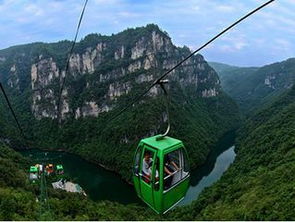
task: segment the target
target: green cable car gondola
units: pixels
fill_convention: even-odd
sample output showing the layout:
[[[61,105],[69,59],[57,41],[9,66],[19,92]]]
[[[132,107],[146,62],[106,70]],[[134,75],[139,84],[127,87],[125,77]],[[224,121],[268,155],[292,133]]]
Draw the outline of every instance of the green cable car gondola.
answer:
[[[35,166],[31,166],[29,172],[32,173],[37,173],[38,172],[38,168]]]
[[[165,213],[173,207],[184,198],[189,186],[189,169],[187,155],[183,143],[179,140],[169,137],[154,136],[141,140],[139,144],[135,155],[135,159],[133,179],[135,188],[138,196],[154,210],[158,213]]]
[[[167,104],[168,127],[166,131],[163,135],[159,135],[147,138],[141,140],[137,148],[134,159],[133,180],[136,192],[139,197],[156,212],[160,214],[165,213],[178,204],[184,197],[189,187],[189,177],[190,177],[187,153],[182,141],[167,136],[170,128],[168,106]],[[162,83],[161,86],[167,97],[167,93]]]
[[[29,179],[34,183],[36,182],[34,181],[38,179],[38,168],[35,166],[31,166],[29,172]]]
[[[64,170],[62,165],[60,164],[58,165],[56,165],[56,174],[60,175],[64,173]]]

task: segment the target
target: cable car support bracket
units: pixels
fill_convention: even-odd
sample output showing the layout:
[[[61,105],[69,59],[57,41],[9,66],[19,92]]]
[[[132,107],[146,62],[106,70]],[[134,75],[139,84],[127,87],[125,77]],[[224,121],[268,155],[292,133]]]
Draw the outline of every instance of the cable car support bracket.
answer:
[[[165,84],[167,84],[170,82],[166,79],[162,80],[159,80],[158,83],[163,91],[164,93],[165,98],[166,102],[166,109],[168,125],[166,130],[164,134],[161,134],[158,138],[157,136],[157,140],[161,140],[162,139],[166,136],[167,136],[169,132],[171,127],[170,122],[169,105],[169,95],[167,89],[165,88]]]

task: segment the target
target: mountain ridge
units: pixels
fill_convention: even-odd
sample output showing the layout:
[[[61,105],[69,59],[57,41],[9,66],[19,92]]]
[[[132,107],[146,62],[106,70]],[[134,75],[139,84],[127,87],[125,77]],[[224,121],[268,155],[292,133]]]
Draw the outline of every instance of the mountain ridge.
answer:
[[[269,103],[275,98],[288,89],[291,88],[295,81],[295,58],[289,58],[289,59],[260,67],[234,67],[222,64],[210,63],[218,72],[222,82],[222,85],[225,90],[238,104],[244,114],[248,115],[252,112]]]
[[[70,60],[69,69],[61,99],[61,106],[62,126],[58,127],[56,119],[57,113],[57,105],[60,83],[65,74],[63,70],[67,55],[69,42],[63,41],[53,44],[21,46],[19,52],[17,48],[9,49],[5,61],[0,62],[0,78],[10,77],[4,84],[17,109],[17,113],[25,129],[25,132],[33,147],[49,149],[64,149],[77,154],[87,159],[96,161],[119,173],[126,179],[130,178],[130,166],[136,145],[141,138],[158,134],[165,129],[167,122],[163,95],[159,87],[154,87],[146,97],[136,105],[111,122],[105,122],[108,118],[116,113],[117,109],[125,106],[130,100],[138,95],[162,73],[169,69],[191,52],[187,47],[180,48],[173,45],[171,39],[155,25],[148,25],[144,27],[131,29],[121,32],[117,35],[103,36],[96,34],[90,34],[78,43]],[[171,97],[171,135],[181,139],[187,144],[192,167],[196,167],[204,162],[213,145],[223,133],[237,127],[239,120],[238,110],[235,104],[228,96],[223,93],[218,76],[199,53],[187,61],[169,76],[169,89]],[[8,127],[7,123],[11,121],[10,115],[6,112],[1,121],[7,125],[2,131],[2,137],[10,139],[16,148],[24,143],[18,136],[15,130]],[[5,104],[1,109],[5,113]],[[0,50],[0,57],[4,55]]]

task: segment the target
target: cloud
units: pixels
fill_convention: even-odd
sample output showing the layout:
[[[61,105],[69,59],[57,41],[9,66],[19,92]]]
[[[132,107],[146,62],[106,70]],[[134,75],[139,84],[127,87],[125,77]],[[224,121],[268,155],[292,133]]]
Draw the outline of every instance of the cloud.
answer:
[[[168,32],[174,43],[179,46],[187,45],[195,49],[207,41],[234,21],[254,8],[266,1],[262,0],[250,0],[246,1],[236,0],[163,0],[159,1],[153,0],[140,1],[130,0],[89,0],[81,28],[80,38],[89,33],[96,33],[109,34],[116,33],[130,27],[142,26],[151,23],[156,23],[164,30]],[[293,37],[295,33],[295,0],[280,0],[256,14],[252,16],[202,51],[207,60],[214,60],[239,65],[260,65],[280,60],[294,55],[295,49],[295,41]],[[0,22],[1,26],[0,39],[0,48],[8,47],[12,45],[38,41],[52,42],[64,39],[72,39],[74,34],[78,19],[84,2],[72,0],[24,0],[20,1],[8,0],[1,0],[0,5]],[[271,51],[274,55],[270,56]]]
[[[219,5],[216,7],[217,11],[223,12],[227,12],[226,13],[235,11],[235,8],[231,6],[227,5]]]
[[[44,13],[43,9],[39,7],[38,6],[33,4],[31,4],[27,5],[24,9],[25,11],[34,16],[42,16]]]
[[[133,18],[138,17],[141,15],[139,13],[135,13],[126,11],[122,11],[117,14],[122,17]]]

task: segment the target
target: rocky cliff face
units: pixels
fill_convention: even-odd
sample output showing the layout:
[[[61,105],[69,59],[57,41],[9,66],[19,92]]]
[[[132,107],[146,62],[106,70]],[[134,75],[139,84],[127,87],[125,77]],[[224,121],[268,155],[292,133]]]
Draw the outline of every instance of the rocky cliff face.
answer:
[[[11,76],[7,83],[11,87],[19,87],[20,78],[28,78],[30,83],[21,88],[28,88],[32,91],[31,104],[31,111],[37,119],[48,117],[53,119],[57,117],[57,105],[59,86],[62,78],[66,75],[67,81],[62,96],[62,102],[61,115],[63,119],[70,115],[76,118],[91,116],[97,117],[100,113],[112,110],[120,98],[129,94],[136,88],[144,87],[158,76],[175,65],[190,52],[188,48],[179,48],[173,45],[170,38],[155,25],[150,25],[146,27],[127,30],[112,36],[90,35],[77,44],[77,48],[70,59],[69,72],[65,73],[64,67],[67,50],[59,52],[64,58],[48,54],[50,44],[45,44],[43,53],[31,48],[30,51],[37,51],[32,53],[34,56],[24,53],[22,58],[30,68],[21,73],[18,72],[18,66],[22,66],[23,62],[17,62],[16,58],[20,55],[14,55],[14,61],[9,60],[11,64],[9,72],[1,74]],[[220,82],[215,72],[200,55],[196,55],[171,74],[170,80],[180,83],[183,90],[189,88],[193,89],[195,96],[208,97],[213,97],[218,95],[220,91]],[[0,52],[1,60],[0,66],[5,66],[7,59],[4,53]],[[160,92],[154,88],[150,95],[155,96]]]

